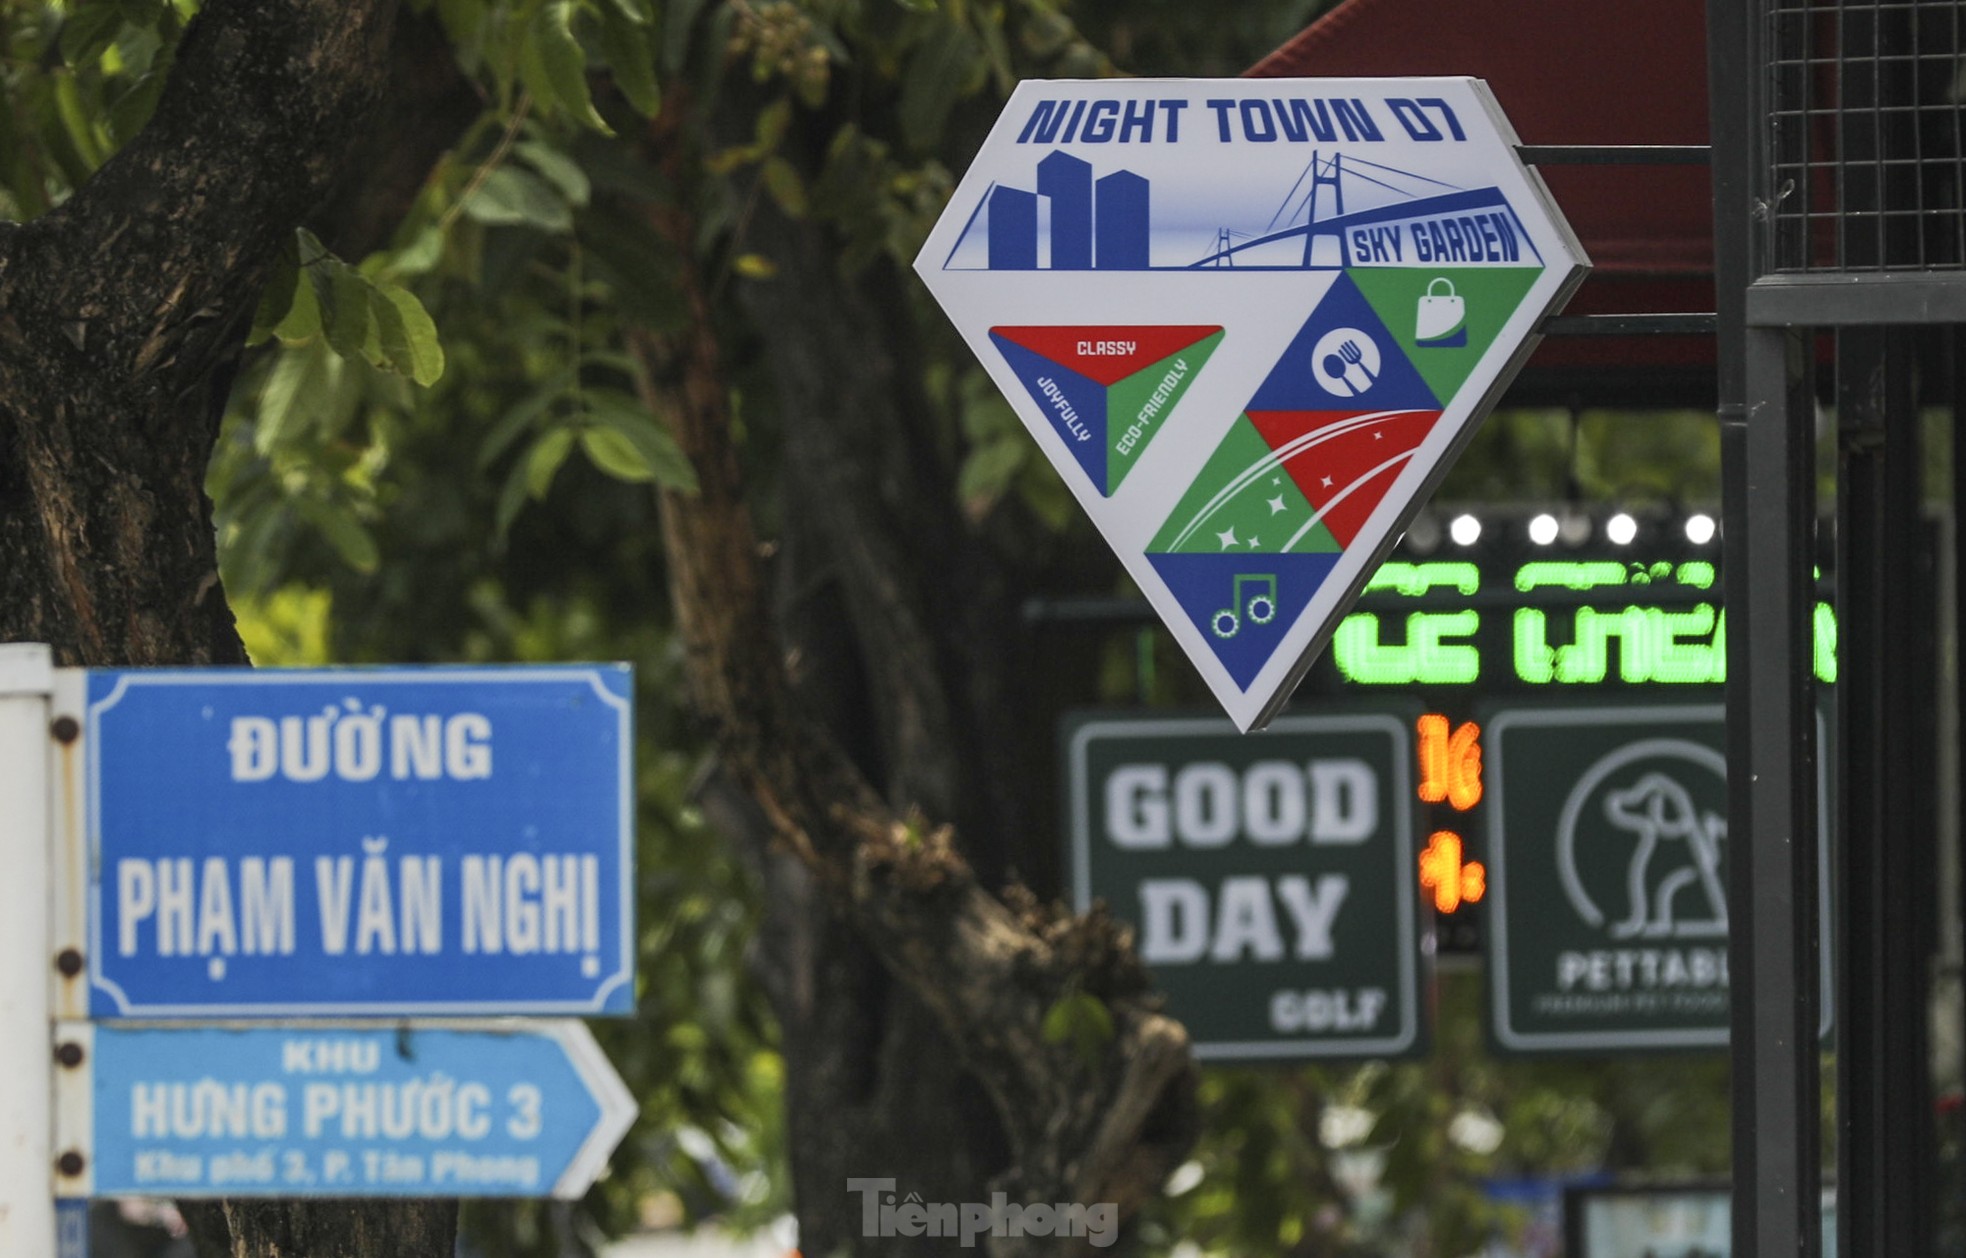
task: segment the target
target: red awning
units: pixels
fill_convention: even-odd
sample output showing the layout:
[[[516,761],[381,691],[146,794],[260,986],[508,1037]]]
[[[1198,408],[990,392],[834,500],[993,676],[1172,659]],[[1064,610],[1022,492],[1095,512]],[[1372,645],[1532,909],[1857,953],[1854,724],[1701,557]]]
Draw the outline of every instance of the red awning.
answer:
[[[1339,77],[1467,75],[1486,79],[1524,144],[1706,144],[1708,135],[1704,5],[1693,0],[1662,0],[1642,6],[1577,3],[1573,0],[1346,0],[1248,72],[1252,77]],[[1541,166],[1557,204],[1582,241],[1595,269],[1565,313],[1706,312],[1713,308],[1711,199],[1704,166]],[[1663,367],[1682,369],[1662,403],[1681,404],[1705,392],[1715,358],[1712,337],[1551,337],[1533,356],[1517,391],[1555,396],[1576,392],[1586,404],[1609,402],[1592,383],[1602,380],[1623,404],[1642,403],[1629,388]]]

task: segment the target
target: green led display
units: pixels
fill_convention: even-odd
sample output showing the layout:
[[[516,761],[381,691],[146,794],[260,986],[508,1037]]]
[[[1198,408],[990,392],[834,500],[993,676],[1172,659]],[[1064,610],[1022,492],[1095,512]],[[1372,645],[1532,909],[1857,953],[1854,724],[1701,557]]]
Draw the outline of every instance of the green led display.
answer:
[[[1363,610],[1343,619],[1332,640],[1331,659],[1345,681],[1366,686],[1471,685],[1481,681],[1485,656],[1508,651],[1510,684],[1533,686],[1591,685],[1612,681],[1632,684],[1713,685],[1726,679],[1726,617],[1715,602],[1648,601],[1647,594],[1662,587],[1707,591],[1717,586],[1716,566],[1707,561],[1640,563],[1609,560],[1533,561],[1516,567],[1508,586],[1525,595],[1542,589],[1604,594],[1602,601],[1577,605],[1464,608],[1392,614]],[[1435,606],[1482,590],[1482,570],[1470,562],[1386,563],[1365,587],[1366,592],[1428,599]],[[1813,614],[1814,672],[1823,683],[1836,681],[1837,622],[1832,606],[1818,602]]]

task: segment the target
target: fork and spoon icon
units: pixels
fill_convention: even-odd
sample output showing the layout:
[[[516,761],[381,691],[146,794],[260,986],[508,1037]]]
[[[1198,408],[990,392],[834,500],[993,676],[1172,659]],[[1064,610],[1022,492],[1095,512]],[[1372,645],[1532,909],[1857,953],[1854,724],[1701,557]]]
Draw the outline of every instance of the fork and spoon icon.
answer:
[[[1354,328],[1336,328],[1326,333],[1315,346],[1312,357],[1317,369],[1317,381],[1325,391],[1340,396],[1356,396],[1369,390],[1377,380],[1380,364],[1379,348],[1370,336]]]

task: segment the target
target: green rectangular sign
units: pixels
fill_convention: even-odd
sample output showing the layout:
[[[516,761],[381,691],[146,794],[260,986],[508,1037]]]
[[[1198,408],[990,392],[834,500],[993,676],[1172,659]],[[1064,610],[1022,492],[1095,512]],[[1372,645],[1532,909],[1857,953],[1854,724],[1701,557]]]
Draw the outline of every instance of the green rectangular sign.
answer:
[[[1205,1061],[1388,1057],[1421,1050],[1412,732],[1421,709],[1382,706],[1371,711],[1278,719],[1262,734],[1241,735],[1225,719],[1082,715],[1066,722],[1069,858],[1074,900],[1081,911],[1098,898],[1136,929],[1139,952]]]
[[[1564,707],[1509,706],[1488,712],[1482,740],[1486,748],[1489,957],[1487,965],[1493,1034],[1500,1048],[1518,1051],[1606,1051],[1723,1047],[1729,1038],[1725,705],[1608,704]],[[1829,1026],[1830,964],[1827,843],[1820,845],[1823,1026]],[[1826,834],[1830,804],[1819,780],[1819,806]]]

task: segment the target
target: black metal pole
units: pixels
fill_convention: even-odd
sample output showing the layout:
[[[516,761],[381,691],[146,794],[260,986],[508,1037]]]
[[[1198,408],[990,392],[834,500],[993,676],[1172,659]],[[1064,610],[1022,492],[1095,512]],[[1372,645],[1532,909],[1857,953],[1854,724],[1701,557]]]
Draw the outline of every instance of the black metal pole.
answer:
[[[1935,788],[1933,667],[1924,649],[1930,633],[1924,594],[1931,580],[1919,516],[1922,486],[1914,337],[1903,327],[1844,328],[1837,336],[1837,396],[1841,452],[1839,486],[1840,656],[1839,697],[1841,780],[1838,871],[1839,981],[1837,1112],[1840,1251],[1850,1258],[1890,1258],[1931,1253],[1937,1132],[1933,1129],[1926,1015],[1931,956],[1936,947],[1930,800]],[[1840,267],[1859,271],[1920,260],[1920,222],[1885,210],[1919,204],[1915,15],[1903,5],[1838,8],[1835,51],[1842,66],[1834,116]]]
[[[1714,217],[1717,407],[1722,443],[1724,576],[1729,619],[1727,760],[1736,770],[1747,763],[1752,744],[1744,707],[1749,650],[1743,593],[1751,557],[1746,545],[1749,539],[1745,393],[1746,288],[1752,276],[1750,208],[1755,181],[1750,176],[1754,150],[1750,93],[1750,4],[1710,0],[1707,8],[1711,162]],[[1743,1027],[1742,1009],[1753,996],[1753,967],[1740,965],[1749,919],[1731,905],[1732,1010],[1730,1048],[1733,1070],[1732,1147],[1733,1181],[1733,1253],[1749,1258],[1759,1253],[1754,1097],[1747,1090],[1755,1075],[1752,1031]],[[1732,867],[1729,900],[1738,900],[1740,853],[1750,833],[1750,800],[1746,773],[1733,771],[1728,781]]]
[[[1820,1251],[1820,1066],[1817,1047],[1817,824],[1811,635],[1814,492],[1812,405],[1806,382],[1806,341],[1792,330],[1747,327],[1747,287],[1765,270],[1768,163],[1765,4],[1711,0],[1708,9],[1708,57],[1714,204],[1719,403],[1722,440],[1728,632],[1729,874],[1733,1168],[1733,1252],[1740,1258],[1816,1258]]]
[[[1729,889],[1734,1129],[1735,1254],[1813,1258],[1820,1253],[1820,1141],[1818,823],[1813,672],[1811,550],[1814,514],[1813,409],[1807,389],[1805,338],[1793,330],[1749,328],[1745,338],[1745,431],[1736,443],[1744,485],[1741,533],[1727,544],[1730,577],[1728,711],[1730,750],[1745,745],[1730,765]]]
[[[1928,591],[1933,579],[1919,517],[1921,483],[1912,337],[1898,329],[1850,329],[1838,333],[1839,494],[1839,757],[1837,1106],[1840,1252],[1854,1258],[1929,1253],[1933,1208],[1929,1053],[1924,1016],[1935,930],[1930,864],[1934,836],[1928,807],[1935,783]]]

